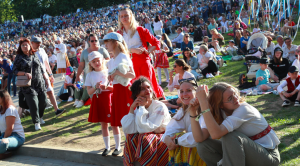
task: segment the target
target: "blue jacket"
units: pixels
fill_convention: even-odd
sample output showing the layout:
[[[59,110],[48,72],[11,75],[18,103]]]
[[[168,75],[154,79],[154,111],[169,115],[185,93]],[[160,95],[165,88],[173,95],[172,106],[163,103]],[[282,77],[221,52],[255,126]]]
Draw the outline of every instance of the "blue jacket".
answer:
[[[190,65],[192,70],[194,70],[198,69],[199,63],[198,65],[198,60],[196,56],[191,56],[187,63],[189,64],[187,65]]]
[[[194,50],[194,46],[192,41],[189,41],[187,45],[186,46],[185,42],[182,42],[181,45],[181,51],[182,51],[187,47],[191,49],[192,50]]]

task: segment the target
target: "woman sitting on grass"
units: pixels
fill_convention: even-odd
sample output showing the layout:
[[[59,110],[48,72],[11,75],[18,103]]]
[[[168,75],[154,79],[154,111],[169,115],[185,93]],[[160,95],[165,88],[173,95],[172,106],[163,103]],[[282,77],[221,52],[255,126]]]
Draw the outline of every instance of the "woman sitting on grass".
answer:
[[[152,165],[163,166],[167,165],[168,161],[169,153],[167,147],[161,140],[165,131],[167,125],[171,119],[168,109],[161,101],[154,100],[155,96],[151,83],[146,77],[141,77],[133,83],[131,87],[132,94],[131,98],[135,101],[131,105],[129,113],[122,118],[121,122],[124,133],[127,133],[126,138],[124,150],[124,155],[123,164],[127,166],[132,166],[137,162],[141,165]]]
[[[0,117],[0,133],[1,131],[0,140],[0,160],[11,156],[13,154],[10,152],[6,152],[9,150],[14,150],[18,148],[22,145],[24,144],[25,138],[24,130],[22,126],[20,118],[17,110],[13,104],[12,100],[10,96],[7,91],[0,90],[0,112],[1,110]]]
[[[247,165],[260,166],[278,166],[280,162],[280,155],[278,149],[280,141],[274,131],[262,115],[257,109],[245,102],[245,100],[238,94],[240,94],[238,90],[229,84],[225,83],[216,83],[209,91],[207,85],[202,85],[198,87],[196,94],[198,100],[201,108],[201,115],[203,116],[206,126],[211,138],[205,140],[197,145],[197,149],[198,153],[208,166],[218,165],[229,166],[243,166]]]
[[[198,61],[196,56],[193,56],[195,55],[191,52],[190,48],[186,47],[183,51],[183,53],[184,57],[183,57],[185,62],[189,65],[190,65],[191,69],[191,71],[190,71],[198,81],[200,79],[204,77],[200,74],[196,72],[196,69],[200,68],[199,67]]]

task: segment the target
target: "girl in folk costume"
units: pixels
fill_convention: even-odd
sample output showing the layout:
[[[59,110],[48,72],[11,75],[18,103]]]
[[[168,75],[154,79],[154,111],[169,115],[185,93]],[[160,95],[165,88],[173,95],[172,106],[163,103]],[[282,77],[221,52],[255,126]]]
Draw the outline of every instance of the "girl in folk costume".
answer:
[[[151,64],[151,59],[149,55],[150,53],[159,48],[160,44],[158,40],[145,28],[138,25],[132,12],[130,9],[126,8],[119,11],[118,19],[119,27],[119,31],[123,36],[125,41],[128,46],[130,53],[132,57],[133,67],[137,79],[140,76],[144,76],[150,80],[152,84],[154,92],[158,98],[164,97],[163,91],[157,82],[155,74],[155,70]],[[147,42],[153,46],[147,47]]]
[[[136,164],[136,162],[143,166],[166,166],[168,162],[169,153],[166,145],[161,141],[165,128],[171,119],[168,109],[165,104],[159,101],[153,99],[154,97],[153,91],[151,83],[146,77],[141,77],[133,83],[131,87],[132,95],[133,102],[130,108],[130,112],[122,118],[121,122],[123,131],[127,134],[125,143],[124,152],[123,165],[128,166],[132,166]]]
[[[63,73],[62,80],[64,77],[65,72],[66,74],[66,68],[70,66],[71,66],[66,53],[67,52],[66,45],[62,43],[62,39],[58,37],[56,39],[57,44],[55,46],[54,53],[57,57],[57,73]]]
[[[164,42],[165,41],[161,40],[161,36],[159,35],[156,37],[159,38],[160,44],[160,48],[159,50],[155,50],[156,61],[155,62],[155,68],[157,68],[157,70],[159,81],[159,85],[161,85],[161,68],[163,68],[166,76],[166,82],[169,82],[169,71],[168,73],[169,63],[168,58],[166,54],[166,53],[170,51],[168,47]]]
[[[94,52],[89,53],[88,57],[89,63],[89,68],[90,72],[86,76],[85,86],[87,87],[87,91],[90,96],[92,96],[92,102],[90,108],[89,116],[88,121],[92,123],[96,123],[100,122],[102,127],[102,132],[103,138],[106,148],[102,154],[102,156],[107,156],[110,152],[110,138],[109,134],[108,125],[111,121],[111,103],[113,86],[107,86],[108,80],[108,72],[106,67],[104,63],[105,61],[102,54],[97,51],[92,51]],[[120,147],[119,132],[119,126],[112,126],[113,132],[116,142],[116,150]],[[101,106],[101,110],[99,110],[99,106]],[[113,155],[116,153],[114,151]]]
[[[130,97],[131,95],[130,87],[130,83],[131,79],[135,78],[135,74],[134,74],[132,61],[131,61],[126,44],[122,36],[117,33],[113,32],[106,35],[103,39],[106,46],[108,52],[112,52],[114,59],[110,60],[109,70],[109,74],[108,78],[111,83],[112,81],[113,87],[112,105],[111,112],[111,126],[121,126],[121,120],[124,116],[128,114],[131,105],[133,101]],[[121,146],[117,146],[115,154],[121,153]],[[121,136],[122,135],[118,134],[117,141],[121,141]],[[120,133],[119,131],[118,129],[118,133]]]
[[[197,85],[196,79],[193,77],[185,79],[179,80],[179,97],[182,103],[182,107],[178,111],[167,126],[163,139],[164,143],[168,146],[169,152],[169,165],[172,166],[180,165],[195,166],[206,166],[205,162],[203,161],[197,153],[197,149],[196,147],[197,143],[193,137],[192,128],[192,124],[191,120],[192,118],[189,111],[189,107],[190,103],[195,97]]]
[[[213,85],[213,87],[208,90],[208,86],[204,85],[199,86],[196,92],[196,96],[200,104],[202,115],[206,124],[206,127],[211,137],[205,140],[205,141],[198,143],[197,148],[198,153],[202,159],[206,162],[208,166],[212,166],[217,164],[224,166],[278,166],[280,162],[280,155],[278,149],[280,141],[272,128],[271,128],[266,120],[257,109],[245,102],[243,98],[240,97],[238,90],[229,84],[220,82]]]

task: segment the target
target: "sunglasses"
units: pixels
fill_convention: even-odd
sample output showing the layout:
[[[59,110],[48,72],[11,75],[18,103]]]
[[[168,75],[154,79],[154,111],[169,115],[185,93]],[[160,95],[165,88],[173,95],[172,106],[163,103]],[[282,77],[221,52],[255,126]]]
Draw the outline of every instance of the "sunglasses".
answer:
[[[91,40],[92,43],[95,42],[99,41],[97,40]]]
[[[188,37],[190,36],[186,36],[184,37]]]
[[[189,82],[189,83],[193,84],[193,85],[198,87],[198,85],[196,79],[194,77],[190,77],[192,78],[182,79],[178,81],[180,85],[185,82]],[[194,82],[191,82],[192,81]]]

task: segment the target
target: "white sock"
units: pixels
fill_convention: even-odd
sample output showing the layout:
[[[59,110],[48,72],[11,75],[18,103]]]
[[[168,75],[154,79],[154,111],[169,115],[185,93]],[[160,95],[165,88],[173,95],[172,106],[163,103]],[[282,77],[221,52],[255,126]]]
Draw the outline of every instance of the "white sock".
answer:
[[[159,67],[157,67],[157,71],[159,82],[160,84],[161,82],[161,68]]]
[[[110,150],[110,138],[108,135],[107,137],[103,137],[104,142],[107,150]]]
[[[119,135],[114,135],[115,143],[115,149],[117,149],[119,151],[121,149],[120,142],[121,138],[121,134],[117,134]]]
[[[169,75],[168,68],[164,68],[164,71],[166,76],[166,80],[169,81]]]

